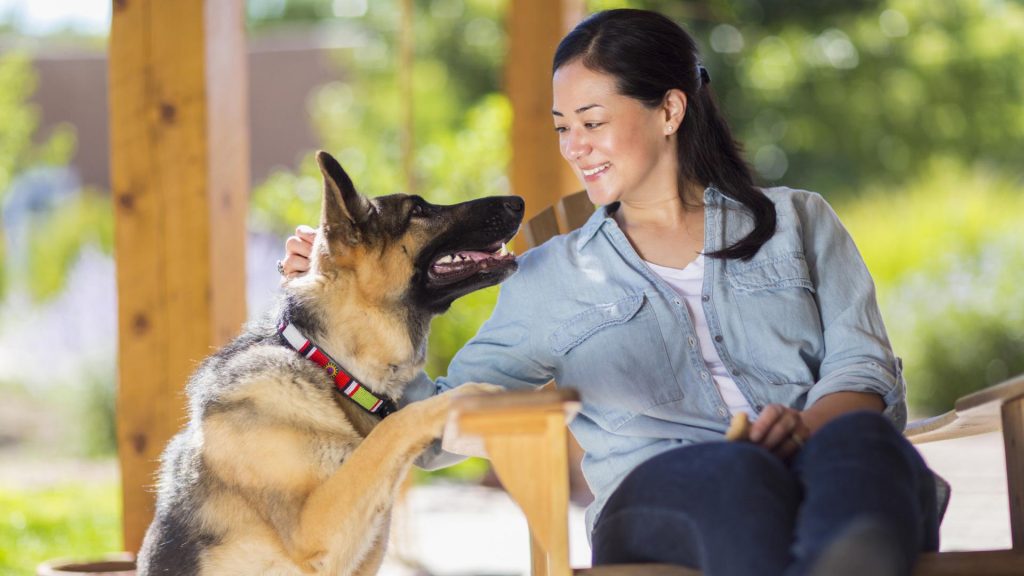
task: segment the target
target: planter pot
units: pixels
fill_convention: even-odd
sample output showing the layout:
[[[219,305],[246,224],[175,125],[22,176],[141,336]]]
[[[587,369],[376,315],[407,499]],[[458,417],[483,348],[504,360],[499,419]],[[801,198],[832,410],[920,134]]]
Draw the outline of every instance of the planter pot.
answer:
[[[76,576],[80,575],[135,576],[136,572],[136,566],[133,554],[124,553],[108,555],[96,558],[55,560],[44,562],[37,567],[37,576]]]

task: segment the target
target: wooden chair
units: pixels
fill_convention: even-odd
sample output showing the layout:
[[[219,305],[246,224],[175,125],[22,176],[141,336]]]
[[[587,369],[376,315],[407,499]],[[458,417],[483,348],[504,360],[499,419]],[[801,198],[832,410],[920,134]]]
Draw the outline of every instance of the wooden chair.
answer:
[[[568,576],[575,573],[602,576],[641,574],[656,576],[699,576],[699,572],[680,567],[656,565],[610,566],[573,571],[569,564],[567,523],[569,463],[566,425],[579,409],[578,392],[547,387],[537,392],[507,392],[496,396],[459,399],[445,439],[445,447],[463,454],[485,454],[511,497],[521,506],[529,524],[532,572],[534,576]],[[1024,374],[959,399],[952,410],[942,415],[911,423],[905,433],[914,444],[962,437],[1002,430],[1004,439],[1013,548],[1007,550],[931,553],[921,555],[914,576],[1019,576],[1024,574]],[[536,246],[555,235],[580,227],[594,211],[584,191],[568,196],[531,219],[524,228],[528,246]]]

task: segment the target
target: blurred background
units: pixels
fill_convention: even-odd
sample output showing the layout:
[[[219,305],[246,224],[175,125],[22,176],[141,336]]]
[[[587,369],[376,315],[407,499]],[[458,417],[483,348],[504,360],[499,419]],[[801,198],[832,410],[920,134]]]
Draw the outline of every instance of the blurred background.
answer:
[[[926,416],[950,409],[955,398],[1024,370],[1024,123],[1024,4],[1007,0],[715,0],[701,2],[588,0],[587,11],[626,6],[658,9],[682,24],[699,40],[717,95],[762,183],[819,191],[835,206],[868,262],[894,347],[904,359],[913,413]],[[28,573],[43,558],[119,549],[120,519],[113,412],[116,373],[117,309],[109,180],[106,45],[110,19],[109,0],[0,0],[0,574]],[[408,184],[401,168],[402,95],[397,79],[400,9],[398,0],[248,0],[251,173],[247,263],[249,316],[264,310],[278,291],[274,261],[297,223],[315,224],[322,185],[311,154],[319,147],[335,153],[365,194],[398,192]],[[415,137],[412,171],[417,192],[438,204],[507,192],[511,109],[502,88],[508,0],[415,0],[414,11],[413,118]],[[452,355],[490,313],[496,288],[465,297],[432,325],[428,373],[442,375]],[[436,476],[418,475],[417,482],[475,484],[486,474],[486,463],[474,460]]]

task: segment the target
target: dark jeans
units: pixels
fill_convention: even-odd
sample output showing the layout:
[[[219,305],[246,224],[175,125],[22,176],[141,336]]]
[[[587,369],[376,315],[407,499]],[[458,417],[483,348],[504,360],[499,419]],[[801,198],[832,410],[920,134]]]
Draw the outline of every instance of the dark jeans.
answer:
[[[918,553],[938,549],[938,513],[933,476],[915,449],[885,417],[868,411],[842,415],[819,430],[789,463],[750,443],[718,442],[682,447],[654,457],[630,473],[607,502],[595,526],[592,539],[594,565],[629,563],[664,563],[699,568],[709,575],[804,575],[827,545],[853,523],[866,519],[883,524],[897,544],[903,570],[908,574]]]

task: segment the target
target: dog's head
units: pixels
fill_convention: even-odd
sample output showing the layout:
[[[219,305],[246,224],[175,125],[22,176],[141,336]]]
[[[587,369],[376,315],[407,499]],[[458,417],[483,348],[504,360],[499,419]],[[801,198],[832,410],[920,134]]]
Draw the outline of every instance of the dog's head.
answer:
[[[340,164],[327,152],[318,152],[317,158],[324,180],[324,193],[318,241],[313,262],[316,273],[330,275],[348,275],[356,280],[360,293],[380,301],[401,302],[406,306],[431,315],[445,311],[455,299],[481,288],[497,284],[513,273],[517,266],[514,256],[504,246],[517,232],[523,216],[524,200],[514,196],[490,197],[452,205],[434,205],[417,196],[399,194],[370,198],[359,193]]]

